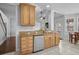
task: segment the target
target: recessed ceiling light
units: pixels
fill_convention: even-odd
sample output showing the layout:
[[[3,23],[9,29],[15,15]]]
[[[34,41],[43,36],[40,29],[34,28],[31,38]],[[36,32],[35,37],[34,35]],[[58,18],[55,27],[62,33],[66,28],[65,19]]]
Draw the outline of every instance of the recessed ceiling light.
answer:
[[[46,5],[47,8],[51,7],[49,6],[51,5]]]
[[[42,20],[43,18],[44,17],[39,18]]]

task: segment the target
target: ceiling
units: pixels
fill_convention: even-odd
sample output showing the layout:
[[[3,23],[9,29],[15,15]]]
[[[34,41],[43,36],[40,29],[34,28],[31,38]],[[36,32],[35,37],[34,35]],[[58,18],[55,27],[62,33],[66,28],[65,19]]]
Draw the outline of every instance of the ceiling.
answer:
[[[46,5],[51,5],[49,6],[51,7],[46,9],[49,10],[51,9],[61,14],[65,15],[66,14],[70,14],[79,13],[79,3],[38,3],[34,5],[38,6],[37,9],[37,11],[39,11],[43,8],[46,8]],[[40,7],[40,8],[39,9],[39,7]]]
[[[47,3],[43,3],[39,4],[41,3],[36,3],[35,5],[36,7],[36,11],[37,17],[39,20],[41,16],[45,16],[46,18],[47,20],[48,18],[51,13],[51,4]],[[41,13],[42,10],[42,15]]]
[[[16,6],[5,3],[0,3],[0,10],[2,10],[5,15],[6,13],[6,17],[8,14],[8,16],[12,16],[15,15]]]
[[[79,3],[56,3],[52,4],[52,9],[53,9],[60,13],[65,15],[66,14],[70,14],[79,13]]]
[[[63,16],[65,16],[59,13],[54,12],[54,18],[58,18]]]
[[[44,10],[43,9],[44,13],[46,13],[48,16],[50,13],[51,9],[60,14],[63,14],[64,15],[77,13],[78,15],[79,11],[79,3],[34,3],[36,4],[32,4],[36,6],[36,10],[38,15],[43,8]],[[0,3],[0,10],[1,8],[3,12],[10,15],[15,13],[14,10],[15,10],[15,6],[20,4],[18,3]],[[50,7],[48,8],[45,6],[50,5]]]
[[[51,5],[50,3],[35,3],[36,9],[36,11],[41,11],[42,9],[51,10]],[[47,5],[49,5],[50,7],[47,8]]]

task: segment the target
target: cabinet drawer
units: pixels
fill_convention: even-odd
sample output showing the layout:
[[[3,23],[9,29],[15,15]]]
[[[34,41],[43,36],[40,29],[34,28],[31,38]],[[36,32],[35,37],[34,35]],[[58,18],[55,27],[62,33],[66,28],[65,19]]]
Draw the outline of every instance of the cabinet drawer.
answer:
[[[21,45],[21,49],[24,49],[33,48],[33,45],[31,44],[27,45]]]
[[[21,49],[27,49],[28,48],[27,45],[21,45]]]
[[[32,40],[34,38],[30,36],[29,38],[28,36],[29,40]]]
[[[27,45],[27,42],[21,42],[21,45]]]
[[[27,50],[33,51],[33,48],[31,47],[30,46]]]
[[[28,47],[33,47],[33,44],[29,44]]]
[[[28,40],[28,42],[26,43],[32,44],[33,42],[33,40]]]
[[[24,42],[28,40],[25,40],[28,38],[26,37],[22,37],[21,39],[22,43],[24,40]]]

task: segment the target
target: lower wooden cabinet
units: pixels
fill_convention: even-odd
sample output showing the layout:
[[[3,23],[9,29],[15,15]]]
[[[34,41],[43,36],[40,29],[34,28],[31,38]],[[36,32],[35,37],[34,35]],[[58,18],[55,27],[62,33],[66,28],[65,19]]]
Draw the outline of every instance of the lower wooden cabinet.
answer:
[[[59,33],[51,33],[46,35],[45,33],[44,38],[44,43],[45,49],[48,48],[58,45],[59,45],[60,39]]]
[[[51,37],[51,47],[55,46],[55,40],[56,42],[55,37],[54,33]]]
[[[21,31],[20,36],[20,54],[28,54],[33,52],[33,33],[29,35],[26,35],[28,34],[23,32],[23,34]],[[54,46],[59,45],[60,40],[60,36],[59,33],[45,33],[44,36],[44,48],[46,49]]]
[[[60,36],[59,33],[55,33],[55,45],[59,45],[60,40]]]
[[[51,46],[51,39],[50,38],[52,37],[47,36],[49,37],[45,36],[47,37],[44,37],[44,45],[45,49],[48,48],[52,47]]]
[[[24,37],[21,37],[20,40],[20,54],[27,54],[32,53],[33,49],[33,37],[31,36],[26,37],[28,36]]]

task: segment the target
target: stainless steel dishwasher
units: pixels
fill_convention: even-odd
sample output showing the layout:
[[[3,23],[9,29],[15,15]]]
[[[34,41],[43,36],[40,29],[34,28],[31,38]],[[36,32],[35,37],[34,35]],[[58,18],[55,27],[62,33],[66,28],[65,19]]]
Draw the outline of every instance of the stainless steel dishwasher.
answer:
[[[44,49],[44,36],[40,35],[35,35],[34,38],[34,47],[33,52],[36,52]]]

